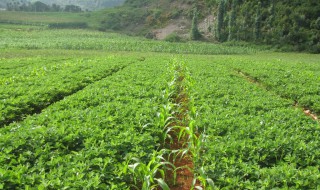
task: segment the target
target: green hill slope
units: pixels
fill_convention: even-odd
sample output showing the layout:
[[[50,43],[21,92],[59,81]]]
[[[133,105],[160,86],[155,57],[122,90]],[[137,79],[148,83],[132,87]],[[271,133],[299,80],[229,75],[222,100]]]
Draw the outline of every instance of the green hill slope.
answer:
[[[175,33],[188,40],[192,24],[192,18],[196,15],[198,21],[196,25],[201,33],[204,39],[220,42],[233,41],[243,41],[266,44],[279,47],[285,50],[320,52],[320,3],[316,0],[301,1],[299,0],[284,0],[280,1],[270,0],[266,1],[260,0],[255,1],[247,0],[179,0],[175,1],[169,0],[126,0],[123,6],[112,9],[102,10],[99,14],[100,29],[107,30],[113,30],[140,35],[144,35],[148,37],[162,39],[156,35],[164,31],[165,35],[170,35],[170,33]],[[198,14],[193,14],[196,9]]]

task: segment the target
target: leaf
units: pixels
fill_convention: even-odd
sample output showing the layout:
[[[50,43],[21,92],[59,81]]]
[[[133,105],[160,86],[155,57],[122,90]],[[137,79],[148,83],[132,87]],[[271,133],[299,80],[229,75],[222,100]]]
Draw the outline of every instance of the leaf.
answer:
[[[147,125],[146,123],[143,127],[142,125],[142,130],[146,128],[151,125],[153,124],[149,123]]]
[[[161,179],[156,178],[155,180],[157,181],[159,186],[164,190],[170,190],[169,186],[166,184],[164,180],[160,178]]]
[[[209,178],[207,178],[206,181],[208,182],[209,186],[213,188],[215,186],[213,180]]]
[[[136,167],[140,165],[140,163],[136,163],[132,165],[127,166],[131,169],[132,169],[133,172],[135,172]]]

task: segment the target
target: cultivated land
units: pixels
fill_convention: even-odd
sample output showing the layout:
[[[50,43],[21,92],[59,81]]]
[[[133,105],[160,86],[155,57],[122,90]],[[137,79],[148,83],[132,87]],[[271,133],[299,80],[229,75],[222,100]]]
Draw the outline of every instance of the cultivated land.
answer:
[[[1,24],[0,32],[0,189],[56,189],[71,188],[130,189],[153,189],[157,184],[164,189],[190,189],[194,178],[194,185],[208,189],[320,189],[320,125],[317,117],[320,113],[320,55],[268,52],[253,48],[191,42],[187,43],[169,43],[94,31],[75,29],[49,29],[45,26]],[[178,181],[173,180],[176,173]],[[176,166],[166,161],[174,162]]]

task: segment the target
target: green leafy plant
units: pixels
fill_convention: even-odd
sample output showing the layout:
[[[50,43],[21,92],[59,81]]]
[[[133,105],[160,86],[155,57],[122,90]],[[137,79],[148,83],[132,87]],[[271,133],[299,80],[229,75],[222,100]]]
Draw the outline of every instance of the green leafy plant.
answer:
[[[156,189],[160,187],[164,190],[169,190],[169,187],[165,181],[165,174],[167,170],[171,170],[173,171],[175,170],[175,166],[171,163],[165,160],[163,156],[166,151],[167,153],[167,150],[162,150],[160,151],[154,151],[151,157],[151,160],[146,164],[142,162],[139,158],[133,158],[131,159],[135,162],[133,164],[129,165],[128,164],[129,171],[133,174],[134,178],[135,188],[145,190]]]

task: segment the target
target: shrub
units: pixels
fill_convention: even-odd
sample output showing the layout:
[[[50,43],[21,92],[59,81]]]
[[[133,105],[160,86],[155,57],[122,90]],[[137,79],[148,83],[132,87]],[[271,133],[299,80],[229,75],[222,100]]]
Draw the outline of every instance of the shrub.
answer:
[[[176,33],[174,32],[172,33],[167,36],[166,37],[164,40],[170,42],[181,42],[182,40],[182,38]]]
[[[88,28],[88,27],[87,23],[83,22],[71,22],[67,23],[52,23],[47,26],[50,28],[62,29],[65,28]]]

